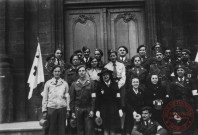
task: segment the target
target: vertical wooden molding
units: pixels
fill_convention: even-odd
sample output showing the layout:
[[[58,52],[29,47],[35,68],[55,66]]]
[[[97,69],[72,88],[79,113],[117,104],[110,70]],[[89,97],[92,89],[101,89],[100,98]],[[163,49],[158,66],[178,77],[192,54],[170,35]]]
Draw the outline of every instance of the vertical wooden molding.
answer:
[[[58,47],[63,49],[64,51],[64,45],[65,47],[64,43],[63,36],[64,27],[63,29],[63,7],[64,5],[63,0],[55,0],[54,3],[54,19],[55,17],[54,23],[55,21],[54,25],[55,35],[54,34],[55,38],[55,42],[56,48]]]
[[[8,45],[6,40],[8,36],[7,32],[8,32],[6,23],[7,24],[8,23],[7,14],[7,2],[9,2],[5,0],[1,0],[0,5],[1,16],[0,17],[0,123],[5,123],[14,121],[13,120],[13,82],[12,78],[13,79],[10,66],[11,64],[11,60],[8,56],[6,49]]]
[[[156,23],[156,15],[155,4],[155,0],[147,0],[145,1],[145,5],[146,21],[146,37],[147,35],[146,42],[146,46],[148,47],[147,51],[148,49],[148,54],[151,54],[151,48],[153,44],[157,41]]]

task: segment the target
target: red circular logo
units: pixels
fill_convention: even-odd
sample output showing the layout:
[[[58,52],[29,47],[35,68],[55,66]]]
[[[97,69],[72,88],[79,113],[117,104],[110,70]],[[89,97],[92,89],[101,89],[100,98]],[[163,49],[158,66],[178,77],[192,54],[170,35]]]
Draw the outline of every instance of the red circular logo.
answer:
[[[167,104],[163,111],[163,120],[167,128],[168,128],[173,131],[184,131],[188,129],[193,123],[194,119],[194,113],[192,107],[186,102],[182,100],[175,100]]]

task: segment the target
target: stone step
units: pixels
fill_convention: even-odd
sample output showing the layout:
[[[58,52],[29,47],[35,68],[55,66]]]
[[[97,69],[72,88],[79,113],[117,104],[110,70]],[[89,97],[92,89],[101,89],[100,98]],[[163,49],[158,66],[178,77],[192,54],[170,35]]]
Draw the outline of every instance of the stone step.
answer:
[[[0,124],[0,135],[42,135],[43,131],[42,132],[42,127],[40,126],[38,121],[31,121],[27,122],[23,122],[11,123],[6,123]]]

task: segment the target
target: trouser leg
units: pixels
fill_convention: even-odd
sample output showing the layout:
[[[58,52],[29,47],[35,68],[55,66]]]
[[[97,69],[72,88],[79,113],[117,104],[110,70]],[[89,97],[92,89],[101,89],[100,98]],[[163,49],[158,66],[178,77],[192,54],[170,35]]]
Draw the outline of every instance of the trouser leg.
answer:
[[[57,123],[58,129],[58,135],[65,135],[65,131],[66,127],[65,129],[66,125],[66,108],[60,108],[62,109],[58,109],[58,119]]]
[[[57,110],[52,108],[48,108],[47,112],[48,110],[48,114],[49,128],[49,135],[56,135],[57,131]]]

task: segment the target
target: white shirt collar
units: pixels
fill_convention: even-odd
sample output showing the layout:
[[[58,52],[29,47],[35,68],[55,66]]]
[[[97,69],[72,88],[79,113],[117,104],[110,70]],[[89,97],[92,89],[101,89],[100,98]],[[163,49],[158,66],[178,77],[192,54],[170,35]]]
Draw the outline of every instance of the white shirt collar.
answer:
[[[105,82],[106,85],[109,86],[111,82],[109,79],[109,82]]]
[[[138,94],[139,90],[138,92],[138,88],[136,91],[133,87],[133,92],[134,90],[135,94]]]
[[[178,81],[184,81],[184,78],[186,77],[179,78],[181,77],[178,77]]]

